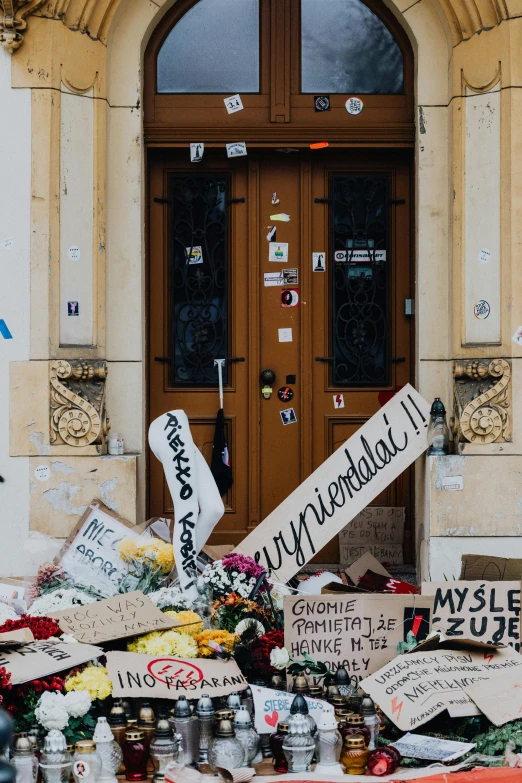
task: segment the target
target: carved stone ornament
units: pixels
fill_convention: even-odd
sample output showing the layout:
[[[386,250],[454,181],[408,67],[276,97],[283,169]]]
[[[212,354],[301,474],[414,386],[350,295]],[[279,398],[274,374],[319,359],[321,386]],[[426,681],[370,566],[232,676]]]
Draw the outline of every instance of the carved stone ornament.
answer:
[[[107,433],[110,427],[105,405],[105,381],[109,372],[105,361],[86,361],[79,359],[69,361],[57,360],[50,362],[50,441],[52,446],[64,444],[76,447],[82,447],[97,444],[105,446]]]
[[[454,437],[457,442],[467,442],[480,445],[506,441],[511,441],[511,363],[504,359],[481,359],[466,361],[456,361],[454,367],[454,398],[455,406]]]
[[[26,17],[33,12],[43,4],[44,0],[0,0],[0,44],[11,54],[20,47],[23,41],[23,36],[27,26]]]

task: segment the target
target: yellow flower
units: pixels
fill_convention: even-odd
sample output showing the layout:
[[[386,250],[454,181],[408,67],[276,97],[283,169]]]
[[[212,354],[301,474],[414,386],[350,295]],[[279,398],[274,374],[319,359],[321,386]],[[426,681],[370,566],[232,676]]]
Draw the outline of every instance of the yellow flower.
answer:
[[[135,554],[139,558],[147,559],[153,562],[156,568],[167,574],[171,571],[174,565],[174,557],[173,548],[171,544],[160,539],[151,539],[145,544],[138,547]]]
[[[237,640],[236,636],[224,630],[205,630],[200,633],[196,634],[194,638],[198,645],[198,657],[210,657],[215,651],[209,643],[210,642],[218,644],[224,648],[226,652],[231,652]]]
[[[137,553],[137,547],[135,539],[130,538],[126,539],[123,539],[118,542],[117,546],[120,556],[120,558],[126,562],[128,562],[135,558]]]
[[[174,556],[173,547],[170,543],[162,542],[163,545],[158,553],[156,558],[156,562],[160,565],[162,571],[167,574],[171,571],[174,566]]]
[[[142,654],[155,655],[176,655],[185,658],[197,657],[198,649],[196,642],[187,633],[180,633],[173,630],[167,631],[154,631],[128,642],[127,647],[128,651]]]
[[[112,692],[112,684],[108,676],[108,671],[105,667],[91,666],[87,666],[83,671],[67,677],[65,683],[65,691],[77,691],[81,690],[88,691],[92,699],[98,699],[102,700],[108,697]]]
[[[191,610],[184,610],[179,612],[171,611],[167,611],[163,613],[179,622],[183,625],[182,632],[192,636],[203,631],[204,625],[201,616]]]

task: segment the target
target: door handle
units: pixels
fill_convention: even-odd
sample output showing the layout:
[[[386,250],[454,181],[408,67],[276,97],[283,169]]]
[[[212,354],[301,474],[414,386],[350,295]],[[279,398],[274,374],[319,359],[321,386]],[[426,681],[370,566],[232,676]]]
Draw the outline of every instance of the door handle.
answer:
[[[163,356],[156,356],[155,358],[154,356],[154,361],[162,363],[166,363],[169,361],[169,357]]]
[[[390,360],[393,363],[402,363],[406,361],[405,357],[391,357]]]
[[[317,356],[316,358],[315,356],[315,361],[320,362],[333,362],[335,359],[335,357],[321,357]]]
[[[274,371],[270,369],[266,369],[261,372],[260,376],[260,380],[263,385],[261,389],[262,396],[266,399],[270,399],[273,390],[271,385],[273,384],[276,379],[276,375]]]

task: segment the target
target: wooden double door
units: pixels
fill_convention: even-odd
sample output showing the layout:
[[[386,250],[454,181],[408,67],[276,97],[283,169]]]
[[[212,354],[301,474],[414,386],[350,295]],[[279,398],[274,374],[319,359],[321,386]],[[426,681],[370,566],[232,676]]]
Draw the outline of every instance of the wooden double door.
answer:
[[[413,321],[408,302],[412,298],[410,158],[407,150],[288,152],[248,148],[248,155],[227,160],[223,148],[206,149],[201,163],[189,163],[186,151],[152,150],[149,161],[149,420],[178,407],[188,413],[194,441],[210,463],[219,396],[216,358],[226,358],[224,377],[224,419],[234,483],[224,498],[226,513],[214,533],[213,543],[236,544],[389,399],[395,390],[412,380]],[[172,516],[173,508],[161,467],[152,455],[149,464],[149,511],[152,516]],[[410,474],[405,473],[375,500],[376,504],[407,507],[405,553],[407,559],[412,506]],[[338,544],[333,540],[316,559],[320,562],[338,562]],[[268,383],[259,378],[264,370],[271,370],[276,378]]]

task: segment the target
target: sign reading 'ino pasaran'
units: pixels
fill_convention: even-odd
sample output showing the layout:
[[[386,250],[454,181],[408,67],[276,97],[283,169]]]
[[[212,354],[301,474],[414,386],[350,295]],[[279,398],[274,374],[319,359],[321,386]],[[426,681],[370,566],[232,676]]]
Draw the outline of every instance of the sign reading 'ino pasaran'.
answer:
[[[430,405],[408,384],[336,451],[293,492],[237,547],[236,551],[253,557],[267,568],[275,570],[280,581],[286,582],[364,508],[426,450]]]

